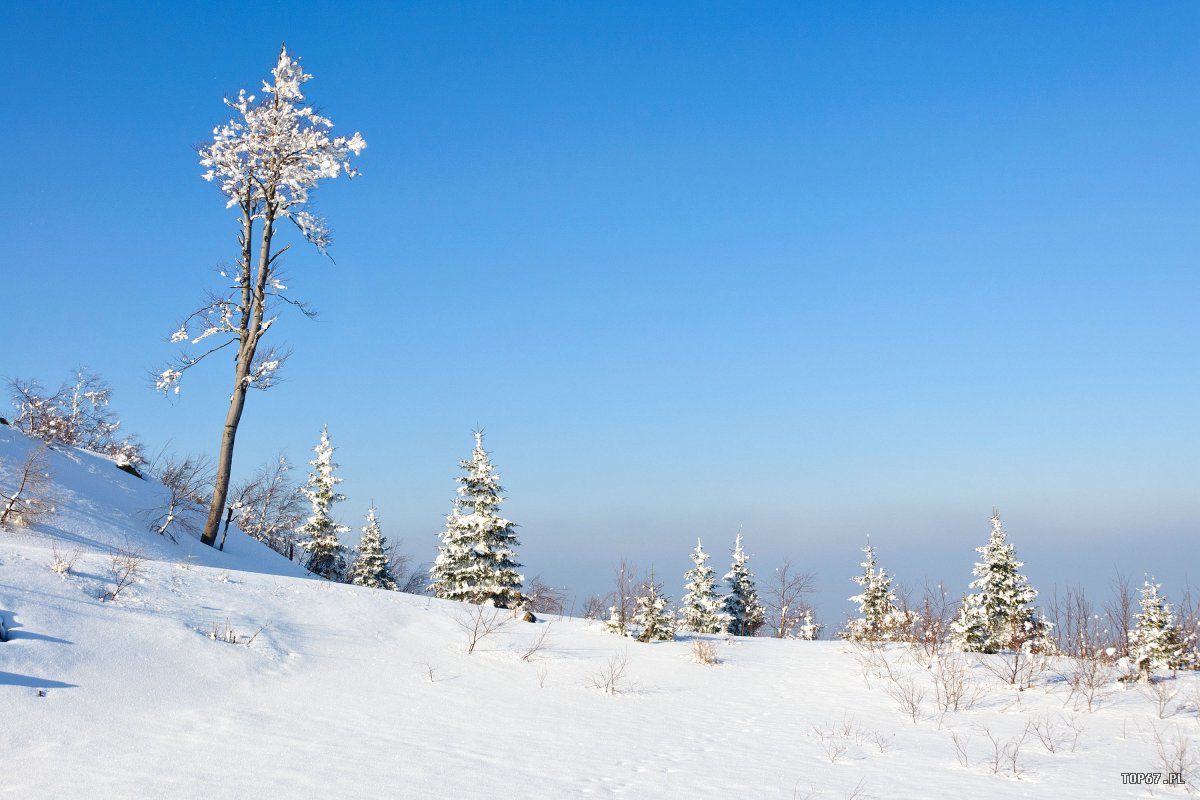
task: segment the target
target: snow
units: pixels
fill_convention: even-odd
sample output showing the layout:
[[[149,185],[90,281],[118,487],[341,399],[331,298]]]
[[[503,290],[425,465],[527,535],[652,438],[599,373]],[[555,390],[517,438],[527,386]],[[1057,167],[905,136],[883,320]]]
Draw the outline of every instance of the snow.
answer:
[[[126,474],[100,456],[66,448],[50,453],[57,511],[26,530],[0,532],[0,614],[11,640],[0,644],[2,795],[17,797],[223,797],[266,796],[505,798],[625,797],[636,798],[844,798],[861,786],[863,798],[1186,797],[1184,790],[1123,784],[1120,772],[1159,772],[1154,735],[1183,738],[1200,751],[1199,711],[1200,675],[1180,673],[1173,716],[1158,720],[1151,700],[1137,686],[1115,686],[1093,715],[1073,710],[1063,684],[1044,673],[1032,689],[1016,693],[976,664],[970,678],[988,691],[974,709],[940,715],[928,696],[914,724],[846,643],[699,636],[646,644],[602,632],[600,623],[552,616],[532,624],[510,619],[510,612],[320,580],[234,529],[221,553],[185,536],[177,545],[148,531],[142,517],[163,497],[162,487]],[[988,733],[1004,746],[1034,722],[1057,724],[1061,735],[1068,720],[1083,728],[1076,747],[1049,751],[1031,733],[1019,751],[1019,777],[992,773]],[[144,574],[115,601],[100,602],[114,548],[142,552]],[[0,485],[10,486],[13,468],[36,443],[0,425]],[[467,653],[467,629],[475,613],[508,622]],[[693,637],[717,643],[719,664],[704,666],[690,656]],[[592,684],[627,658],[619,694],[606,694]],[[81,553],[65,579],[49,568],[53,557]],[[960,766],[952,735],[965,743],[969,766]],[[886,645],[885,652],[899,661],[903,645]],[[543,649],[522,658],[544,632]],[[909,664],[914,681],[929,678]]]

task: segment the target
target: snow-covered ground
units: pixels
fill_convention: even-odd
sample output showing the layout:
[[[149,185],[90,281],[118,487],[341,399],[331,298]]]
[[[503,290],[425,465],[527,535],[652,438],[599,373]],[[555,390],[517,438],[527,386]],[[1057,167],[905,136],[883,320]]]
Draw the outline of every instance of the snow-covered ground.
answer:
[[[221,554],[188,537],[175,544],[146,530],[145,511],[159,504],[162,488],[119,471],[102,457],[70,450],[50,453],[57,511],[27,530],[0,532],[0,616],[11,638],[0,646],[0,795],[19,797],[243,797],[557,798],[618,795],[633,798],[1084,798],[1188,796],[1186,789],[1123,784],[1122,773],[1162,773],[1161,747],[1187,747],[1193,771],[1200,756],[1200,674],[1182,675],[1168,686],[1177,692],[1161,720],[1151,699],[1139,688],[1109,687],[1094,713],[1076,709],[1062,680],[1046,671],[1031,689],[1017,693],[973,661],[969,678],[984,694],[972,709],[939,713],[930,674],[895,645],[886,654],[923,696],[914,722],[893,696],[897,685],[862,668],[862,656],[844,643],[715,638],[720,664],[696,663],[691,639],[645,645],[602,632],[598,623],[566,618],[527,623],[471,606],[320,581],[235,530]],[[97,599],[111,584],[113,552],[141,553],[141,576],[113,602]],[[7,487],[32,442],[0,425],[0,487]],[[504,627],[480,638],[468,654],[469,628],[495,615]],[[54,553],[77,558],[65,578],[51,570]],[[600,687],[624,666],[612,694]]]

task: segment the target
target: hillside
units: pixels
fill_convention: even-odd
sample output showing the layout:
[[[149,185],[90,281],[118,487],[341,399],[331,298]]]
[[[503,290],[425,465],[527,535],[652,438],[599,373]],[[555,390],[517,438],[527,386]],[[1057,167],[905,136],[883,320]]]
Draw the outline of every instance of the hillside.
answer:
[[[1165,685],[1176,691],[1161,720],[1145,691],[1112,684],[1094,713],[1075,708],[1063,681],[1048,670],[1027,691],[1015,692],[977,663],[967,679],[983,693],[973,709],[939,713],[929,672],[894,645],[884,653],[923,696],[913,717],[901,710],[888,681],[861,667],[862,655],[843,643],[715,638],[720,664],[696,663],[690,639],[647,645],[605,634],[596,623],[563,617],[521,623],[504,612],[320,581],[235,530],[221,553],[188,538],[175,543],[147,531],[143,513],[161,500],[162,486],[124,474],[100,456],[70,450],[50,453],[56,512],[24,530],[0,531],[0,616],[10,635],[0,646],[0,795],[19,797],[242,797],[560,798],[582,796],[673,798],[1185,797],[1186,789],[1124,785],[1121,773],[1163,771],[1159,748],[1190,748],[1180,759],[1194,771],[1200,754],[1200,674],[1184,675]],[[116,551],[141,555],[140,575],[116,600],[102,601]],[[0,487],[10,488],[14,472],[33,442],[0,425]],[[479,621],[505,623],[468,653],[469,630]],[[49,568],[56,554],[75,559],[66,577]],[[602,686],[624,664],[612,694]]]

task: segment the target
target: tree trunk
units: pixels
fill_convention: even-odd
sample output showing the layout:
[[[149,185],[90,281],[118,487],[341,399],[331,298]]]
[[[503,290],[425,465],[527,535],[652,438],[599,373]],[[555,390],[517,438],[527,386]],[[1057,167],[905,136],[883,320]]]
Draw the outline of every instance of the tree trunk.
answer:
[[[210,546],[215,546],[226,503],[231,474],[232,460],[236,434],[244,406],[248,387],[244,378],[249,369],[248,363],[243,366],[240,353],[236,372],[237,382],[234,390],[222,435],[213,495],[201,542]]]

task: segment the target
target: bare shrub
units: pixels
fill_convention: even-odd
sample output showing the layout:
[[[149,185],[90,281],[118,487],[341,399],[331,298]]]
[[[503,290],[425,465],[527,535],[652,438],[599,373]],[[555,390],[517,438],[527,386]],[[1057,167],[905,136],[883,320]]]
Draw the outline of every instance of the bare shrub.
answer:
[[[956,758],[961,766],[965,768],[969,767],[969,759],[967,747],[968,740],[965,733],[961,739],[957,732],[951,732],[951,736],[955,751]]]
[[[124,591],[142,576],[145,560],[143,555],[126,547],[115,552],[111,555],[108,567],[111,587],[101,591],[98,596],[101,601],[117,601]]]
[[[146,511],[150,516],[149,528],[153,532],[171,537],[172,541],[177,541],[176,531],[193,536],[199,532],[213,479],[212,462],[205,456],[189,456],[182,458],[161,454],[150,468],[150,472],[156,476],[167,490],[166,497],[160,506]]]
[[[895,701],[901,712],[909,716],[912,722],[916,723],[920,717],[926,690],[914,677],[897,675],[891,678],[883,690]]]
[[[1140,690],[1151,702],[1158,719],[1162,720],[1175,714],[1180,709],[1173,703],[1180,692],[1175,679],[1158,679],[1152,678],[1147,683],[1139,684]]]
[[[605,626],[608,631],[622,635],[630,635],[637,604],[638,589],[643,583],[638,580],[636,567],[629,564],[626,559],[621,559],[615,572],[615,586],[608,598],[608,619]]]
[[[933,681],[935,700],[940,711],[944,713],[972,709],[985,694],[984,687],[971,680],[970,662],[961,654],[947,650],[930,662],[929,669]]]
[[[604,598],[596,594],[591,594],[585,601],[581,612],[584,619],[591,620],[601,619],[606,615],[607,609]]]
[[[1031,733],[1031,724],[1027,724],[1020,735],[1004,740],[992,734],[991,730],[986,727],[981,727],[981,731],[988,740],[992,748],[989,758],[989,766],[993,774],[1001,774],[1006,769],[1013,778],[1019,778],[1022,771],[1019,760],[1022,747]]]
[[[1083,729],[1081,724],[1057,714],[1046,714],[1029,722],[1028,729],[1050,754],[1062,751],[1074,752]]]
[[[260,626],[253,634],[247,635],[238,634],[228,619],[221,622],[214,621],[208,636],[211,640],[232,644],[239,644],[249,647],[261,632],[266,629],[267,623]]]
[[[697,663],[711,666],[720,663],[718,656],[718,647],[717,643],[711,640],[703,639],[692,639],[692,654],[693,660]]]
[[[1061,598],[1055,590],[1051,606],[1051,614],[1063,668],[1059,672],[1071,688],[1069,698],[1073,700],[1077,709],[1085,707],[1090,714],[1110,691],[1116,676],[1114,662],[1119,646],[1105,625],[1105,619],[1095,612],[1082,589],[1069,587]]]
[[[225,527],[227,532],[231,517],[242,531],[290,560],[295,560],[297,547],[295,530],[303,520],[308,507],[298,485],[288,478],[293,465],[281,454],[273,461],[263,466],[249,479],[235,485],[231,491],[232,499],[227,500]],[[392,575],[401,574],[393,570]]]
[[[867,735],[868,740],[874,745],[880,754],[888,753],[895,739],[895,734],[887,734],[877,731],[870,731]]]
[[[990,655],[980,655],[978,663],[996,677],[1020,690],[1032,687],[1034,680],[1046,670],[1049,664],[1049,654],[1042,650],[1031,640],[1027,640],[1013,649]]]
[[[565,610],[567,598],[567,591],[556,588],[547,583],[541,576],[538,575],[529,580],[525,588],[525,593],[528,600],[527,609],[542,616],[552,614],[561,616]]]
[[[612,695],[620,694],[627,690],[626,675],[628,667],[628,653],[622,653],[611,656],[605,666],[589,677],[588,684],[592,687],[602,690],[605,694]]]
[[[1195,791],[1200,778],[1200,750],[1192,740],[1177,727],[1167,731],[1151,725],[1156,754],[1159,760],[1160,772],[1178,775],[1189,792]]]
[[[64,554],[58,549],[57,543],[52,543],[50,570],[64,579],[70,576],[78,559],[81,555],[81,551],[76,549]]]
[[[922,599],[918,607],[910,609],[906,607],[901,609],[911,621],[909,644],[916,662],[927,666],[948,649],[950,626],[953,615],[952,605],[941,584],[931,588],[927,583],[924,588]],[[903,596],[907,606],[907,595]]]
[[[529,662],[533,661],[546,646],[546,640],[552,624],[547,623],[542,626],[541,631],[530,641],[529,645],[522,650],[520,657],[522,661]]]
[[[494,608],[480,605],[464,604],[468,606],[455,614],[453,618],[458,627],[463,630],[467,638],[467,653],[471,655],[482,640],[504,628],[512,622],[513,618],[509,612]]]
[[[46,445],[42,444],[30,451],[26,456],[13,482],[15,486],[11,492],[0,492],[0,528],[9,527],[28,527],[37,517],[54,512],[50,497],[51,487],[51,479]]]

